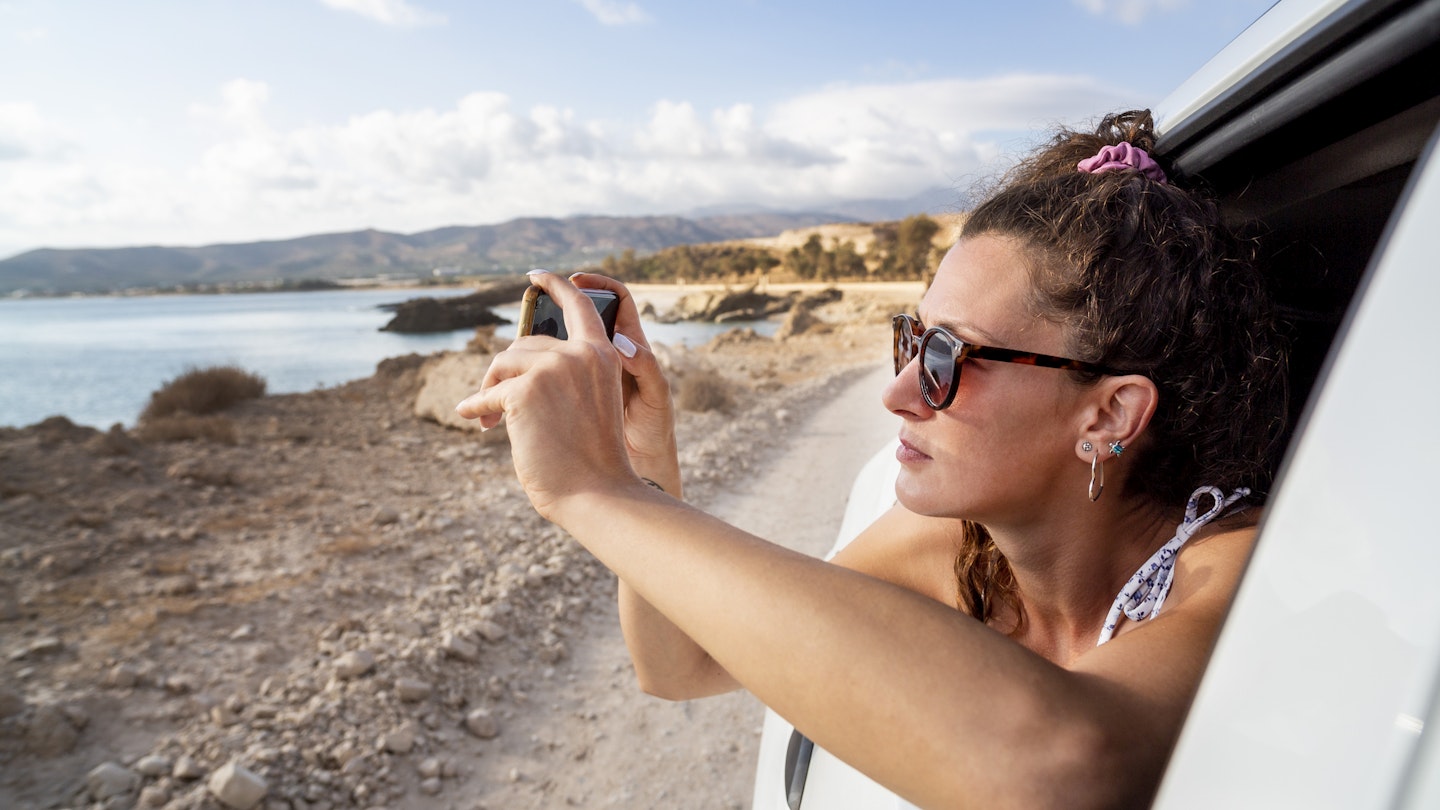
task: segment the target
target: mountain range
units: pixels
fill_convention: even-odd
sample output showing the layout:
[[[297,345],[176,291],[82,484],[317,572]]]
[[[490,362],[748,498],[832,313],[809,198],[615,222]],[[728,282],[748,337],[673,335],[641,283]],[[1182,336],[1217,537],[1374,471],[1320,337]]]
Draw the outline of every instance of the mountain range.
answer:
[[[839,222],[882,221],[953,206],[955,194],[938,189],[906,200],[883,200],[847,203],[827,212],[705,211],[686,216],[576,216],[565,218],[521,218],[495,225],[451,226],[407,235],[370,229],[280,240],[200,246],[152,246],[109,248],[35,249],[0,261],[0,296],[86,294],[181,288],[248,288],[365,278],[401,278],[522,272],[533,267],[563,269],[598,264],[605,256],[631,249],[642,255],[676,245],[774,236],[786,230]]]

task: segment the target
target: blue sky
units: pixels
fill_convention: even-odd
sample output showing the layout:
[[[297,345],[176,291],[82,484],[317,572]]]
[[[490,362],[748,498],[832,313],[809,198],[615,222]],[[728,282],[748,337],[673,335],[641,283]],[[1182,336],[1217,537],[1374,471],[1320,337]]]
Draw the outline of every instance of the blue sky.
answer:
[[[372,227],[403,232],[537,215],[679,213],[721,205],[820,210],[840,199],[904,198],[937,187],[962,190],[1056,122],[1081,123],[1110,110],[1154,105],[1264,11],[1271,0],[1049,0],[852,3],[764,0],[526,0],[458,2],[443,0],[0,0],[0,258],[32,248],[251,241]]]

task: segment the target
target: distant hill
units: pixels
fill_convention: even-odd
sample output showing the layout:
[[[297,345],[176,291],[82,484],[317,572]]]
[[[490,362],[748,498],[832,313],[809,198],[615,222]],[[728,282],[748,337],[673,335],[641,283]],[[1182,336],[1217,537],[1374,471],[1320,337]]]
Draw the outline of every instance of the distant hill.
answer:
[[[687,218],[672,216],[634,217],[579,216],[567,218],[523,218],[496,225],[447,227],[408,235],[371,230],[261,242],[190,247],[142,247],[86,249],[37,249],[0,261],[0,296],[22,293],[38,295],[111,292],[136,289],[165,289],[180,286],[259,286],[306,280],[334,280],[385,276],[393,278],[429,277],[435,273],[470,275],[519,272],[535,267],[563,269],[598,263],[606,255],[630,249],[642,254],[677,245],[773,236],[786,230],[854,219],[840,214],[759,212]]]

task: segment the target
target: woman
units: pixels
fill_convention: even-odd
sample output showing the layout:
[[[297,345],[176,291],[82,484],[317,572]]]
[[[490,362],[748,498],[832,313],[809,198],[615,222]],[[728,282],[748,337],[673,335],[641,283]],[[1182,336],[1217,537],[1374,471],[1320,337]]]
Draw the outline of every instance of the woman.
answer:
[[[1107,117],[1093,134],[1062,132],[972,213],[914,316],[895,318],[897,376],[882,395],[886,407],[901,417],[897,505],[828,564],[776,547],[688,507],[681,501],[668,392],[623,285],[589,275],[578,281],[622,293],[623,309],[613,349],[584,298],[563,278],[536,276],[575,322],[570,342],[524,339],[497,357],[481,389],[458,409],[488,426],[507,418],[517,472],[538,511],[570,532],[619,576],[625,634],[644,689],[679,700],[744,686],[815,742],[912,802],[927,807],[1143,806],[1151,799],[1249,552],[1285,411],[1282,355],[1261,279],[1210,203],[1171,184],[1148,154],[1154,140],[1148,111]]]

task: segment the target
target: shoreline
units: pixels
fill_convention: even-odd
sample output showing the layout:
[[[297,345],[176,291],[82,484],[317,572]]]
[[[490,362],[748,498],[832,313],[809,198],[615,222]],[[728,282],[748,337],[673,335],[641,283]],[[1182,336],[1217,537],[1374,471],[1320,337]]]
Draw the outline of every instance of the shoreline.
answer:
[[[106,358],[92,375],[79,365],[90,353],[58,360],[74,364],[48,366],[47,375],[60,368],[78,387],[71,391],[55,391],[37,381],[34,387],[13,389],[6,397],[7,415],[0,427],[19,430],[55,416],[63,416],[74,423],[104,430],[117,423],[133,429],[149,395],[182,371],[178,359],[169,359],[166,372],[151,367],[154,363],[133,367],[126,364],[124,349],[110,345],[99,355]],[[347,384],[370,376],[381,361],[414,352],[427,353],[440,350],[438,343],[457,350],[472,333],[468,329],[421,336],[394,336],[389,348],[376,347],[373,362],[345,354],[358,345],[352,341],[337,354],[315,354],[315,362],[285,362],[266,366],[247,363],[244,357],[268,347],[270,343],[250,344],[260,333],[239,335],[247,348],[232,347],[219,354],[206,349],[184,364],[189,367],[237,364],[266,378],[274,395],[308,393]],[[771,294],[838,288],[847,298],[917,300],[921,289],[918,282],[862,282],[840,283],[805,282],[769,285]],[[668,309],[684,294],[725,290],[726,284],[636,284],[631,289],[642,309],[648,304],[660,310]],[[687,327],[644,320],[653,341],[675,348],[708,341],[710,328],[697,325],[691,338],[678,338],[673,335]],[[117,314],[101,316],[107,319],[132,310],[104,307],[96,311]],[[84,328],[95,331],[94,315],[85,315]],[[107,390],[104,401],[95,400],[88,391]],[[131,368],[130,374],[116,380],[114,369]],[[382,340],[366,332],[362,340],[369,342]],[[188,305],[173,304],[170,309],[189,311]],[[285,304],[283,312],[305,304]],[[197,322],[192,329],[204,330],[206,325]],[[463,294],[465,288],[452,288],[451,292]],[[148,306],[137,301],[136,310]],[[766,323],[777,324],[778,318],[771,318]],[[22,363],[17,370],[32,368]],[[242,351],[239,356],[225,352]],[[87,311],[77,304],[77,312]],[[737,323],[725,328],[745,326]],[[19,351],[18,346],[4,351]]]

